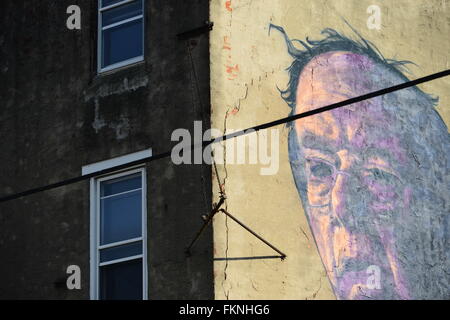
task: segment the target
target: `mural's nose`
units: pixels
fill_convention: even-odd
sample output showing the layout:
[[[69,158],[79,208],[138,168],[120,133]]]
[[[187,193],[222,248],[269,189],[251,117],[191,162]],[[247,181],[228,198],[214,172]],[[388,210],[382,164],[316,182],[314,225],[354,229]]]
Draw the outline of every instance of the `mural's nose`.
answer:
[[[351,174],[341,174],[336,175],[335,183],[331,192],[331,201],[330,214],[334,225],[345,227],[349,232],[353,231],[357,231],[358,228],[363,228],[368,217],[364,217],[367,213],[367,208],[366,203],[367,193],[361,185],[357,177]]]
[[[359,207],[358,203],[358,199],[361,200],[361,188],[358,188],[359,183],[354,173],[352,173],[357,159],[348,150],[344,149],[337,153],[341,162],[339,170],[335,177],[334,184],[331,191],[331,216],[335,225],[339,225],[350,229],[354,227],[354,220],[356,216],[354,211]]]
[[[336,179],[331,195],[331,208],[332,217],[340,222],[345,218],[345,214],[348,208],[348,202],[346,194],[348,187],[347,188],[348,177],[344,175],[337,175]]]

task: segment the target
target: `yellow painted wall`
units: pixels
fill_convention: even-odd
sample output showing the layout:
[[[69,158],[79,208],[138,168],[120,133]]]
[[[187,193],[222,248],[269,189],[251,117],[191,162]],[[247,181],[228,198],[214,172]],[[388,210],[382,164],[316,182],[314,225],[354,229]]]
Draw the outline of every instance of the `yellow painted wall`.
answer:
[[[389,0],[383,1],[347,0],[211,0],[211,21],[215,22],[211,35],[211,64],[212,126],[227,134],[229,129],[243,129],[287,116],[289,108],[281,98],[276,87],[285,89],[288,79],[286,69],[292,62],[281,34],[274,30],[268,35],[269,22],[281,26],[291,38],[304,39],[308,36],[312,39],[321,39],[320,31],[328,26],[352,38],[357,37],[345,23],[344,18],[366,39],[374,43],[381,51],[385,57],[412,61],[418,65],[409,67],[412,73],[409,77],[413,79],[449,68],[450,38],[450,0]],[[218,165],[219,175],[223,181],[227,197],[226,209],[274,245],[287,254],[287,260],[266,259],[214,261],[215,295],[217,299],[335,299],[334,295],[318,254],[295,187],[288,161],[287,144],[287,129],[278,125],[280,132],[280,167],[277,175],[267,176],[260,175],[260,165]],[[215,258],[264,256],[277,254],[221,213],[213,219]],[[446,123],[450,125],[450,77],[424,84],[421,88],[426,92],[440,97],[438,109]],[[367,26],[369,15],[366,10],[373,3],[381,8],[382,30],[369,30]],[[213,190],[214,199],[218,199],[218,189],[215,183]]]

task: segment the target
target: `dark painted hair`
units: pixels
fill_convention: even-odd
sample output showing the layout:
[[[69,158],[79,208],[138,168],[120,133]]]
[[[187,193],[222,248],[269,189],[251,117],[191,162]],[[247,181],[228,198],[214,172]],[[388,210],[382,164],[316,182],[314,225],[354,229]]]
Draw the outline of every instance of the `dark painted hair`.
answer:
[[[389,59],[385,58],[375,45],[361,37],[357,31],[352,28],[361,40],[353,40],[339,33],[333,29],[329,28],[324,29],[321,33],[325,36],[322,40],[310,40],[307,36],[305,41],[294,39],[290,39],[283,28],[277,25],[269,24],[269,32],[273,28],[281,32],[285,39],[288,48],[288,52],[294,59],[290,67],[287,68],[290,77],[286,90],[279,90],[282,97],[291,109],[290,116],[294,113],[296,102],[296,95],[300,75],[306,65],[315,57],[326,52],[337,51],[347,51],[358,54],[364,55],[372,59],[375,63],[383,65],[405,82],[410,81],[405,75],[408,71],[405,65],[410,64],[415,64],[410,61]],[[435,106],[439,100],[421,91],[418,87],[414,87],[418,94],[428,100],[431,106]],[[303,50],[293,46],[295,42],[299,43],[303,48]],[[292,125],[292,122],[287,125]]]

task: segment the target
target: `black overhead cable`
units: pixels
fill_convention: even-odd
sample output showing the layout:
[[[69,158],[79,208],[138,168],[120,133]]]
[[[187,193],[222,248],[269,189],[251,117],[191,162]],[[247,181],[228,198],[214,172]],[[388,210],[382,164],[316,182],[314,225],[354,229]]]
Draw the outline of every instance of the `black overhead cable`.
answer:
[[[393,92],[414,86],[450,75],[450,69],[443,71],[390,87],[332,104],[312,110],[283,118],[243,130],[228,134],[218,138],[205,141],[200,144],[191,143],[190,147],[194,150],[200,147],[204,148],[211,144],[216,143],[254,132],[314,115],[342,107]],[[55,183],[6,196],[0,197],[0,203],[16,199],[36,193],[53,189],[85,180],[98,176],[121,170],[134,166],[146,163],[171,156],[171,150],[166,152],[129,163],[121,165],[93,173],[69,179]]]

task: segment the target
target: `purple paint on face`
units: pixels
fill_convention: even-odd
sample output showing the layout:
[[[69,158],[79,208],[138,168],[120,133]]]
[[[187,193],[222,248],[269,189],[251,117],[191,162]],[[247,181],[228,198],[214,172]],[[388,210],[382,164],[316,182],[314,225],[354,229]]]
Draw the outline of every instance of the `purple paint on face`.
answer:
[[[393,226],[395,220],[408,211],[407,193],[398,169],[408,161],[406,150],[395,129],[395,115],[386,111],[380,97],[342,108],[296,121],[295,127],[300,147],[299,156],[312,160],[307,160],[307,191],[305,208],[322,259],[338,298],[347,299],[364,298],[364,294],[354,291],[362,288],[378,298],[407,298],[408,294],[396,250]],[[296,113],[314,109],[380,89],[383,70],[367,57],[349,52],[329,52],[314,58],[302,71],[298,87]],[[367,289],[367,269],[371,266],[378,266],[382,277],[381,289]]]

